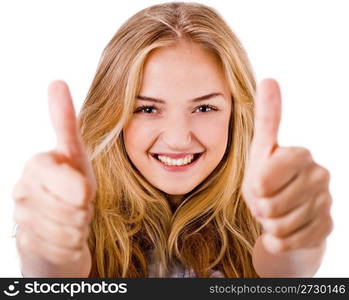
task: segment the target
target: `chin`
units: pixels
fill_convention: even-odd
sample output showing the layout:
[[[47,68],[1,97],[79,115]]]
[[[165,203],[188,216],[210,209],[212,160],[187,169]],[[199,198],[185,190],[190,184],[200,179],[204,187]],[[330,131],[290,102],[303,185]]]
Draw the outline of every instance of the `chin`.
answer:
[[[179,186],[175,187],[174,186],[170,187],[158,186],[159,189],[165,193],[171,195],[183,195],[188,193],[194,189],[195,187],[195,186],[179,188],[177,187]]]

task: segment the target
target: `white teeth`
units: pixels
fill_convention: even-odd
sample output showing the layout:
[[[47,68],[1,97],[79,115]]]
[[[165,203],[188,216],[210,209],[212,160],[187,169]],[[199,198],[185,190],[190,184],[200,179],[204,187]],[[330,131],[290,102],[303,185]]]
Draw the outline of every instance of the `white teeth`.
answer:
[[[160,161],[167,165],[185,165],[191,163],[194,157],[194,155],[189,155],[184,158],[178,159],[174,159],[164,156],[160,156],[159,154],[158,158]]]

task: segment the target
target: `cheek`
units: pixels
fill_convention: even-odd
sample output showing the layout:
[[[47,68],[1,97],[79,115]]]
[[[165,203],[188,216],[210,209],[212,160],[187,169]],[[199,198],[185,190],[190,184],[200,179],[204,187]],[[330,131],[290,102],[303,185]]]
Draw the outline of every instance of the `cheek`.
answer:
[[[203,142],[205,147],[212,151],[217,152],[225,151],[226,146],[228,138],[228,134],[229,122],[226,118],[214,118],[216,119],[206,120],[206,122],[201,122],[197,127],[198,130],[196,131],[198,139]]]
[[[131,122],[130,122],[128,126],[123,130],[124,134],[124,140],[127,153],[132,157],[138,153],[145,152],[150,145],[150,131],[149,126],[143,126],[145,125],[141,123],[143,122],[137,122],[139,121],[135,120]]]
[[[213,118],[201,118],[193,121],[191,129],[187,128],[192,131],[196,142],[200,142],[207,150],[217,152],[224,152],[225,150],[228,138],[229,118],[225,116],[221,116]],[[163,127],[162,124],[150,123],[135,119],[131,121],[124,131],[125,146],[129,156],[134,157],[138,154],[142,154],[149,149],[154,141],[156,140],[157,136]]]

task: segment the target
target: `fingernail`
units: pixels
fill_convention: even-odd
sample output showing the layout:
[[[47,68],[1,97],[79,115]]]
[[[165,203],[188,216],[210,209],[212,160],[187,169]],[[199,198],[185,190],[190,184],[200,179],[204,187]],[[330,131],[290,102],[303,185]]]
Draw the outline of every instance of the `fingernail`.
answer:
[[[258,209],[256,205],[254,205],[251,207],[252,213],[255,217],[259,217],[260,215],[259,209]]]

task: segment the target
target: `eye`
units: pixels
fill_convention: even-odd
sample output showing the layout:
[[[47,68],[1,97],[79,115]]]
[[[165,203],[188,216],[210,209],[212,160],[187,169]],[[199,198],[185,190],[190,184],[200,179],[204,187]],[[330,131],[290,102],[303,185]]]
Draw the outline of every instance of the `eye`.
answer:
[[[201,106],[197,107],[197,109],[201,109],[201,112],[216,111],[217,111],[217,108],[214,107],[208,104],[202,104],[204,105],[199,105]]]
[[[156,112],[156,111],[154,112],[153,110],[157,110],[157,107],[153,105],[143,105],[139,107],[133,112],[136,113],[155,114]],[[201,110],[198,112],[205,113],[211,111],[217,111],[218,109],[208,104],[204,104],[199,106],[194,110]]]
[[[134,111],[134,113],[138,113],[143,112],[146,114],[152,114],[151,110],[152,111],[154,109],[155,109],[157,108],[153,105],[143,105],[139,107]]]

